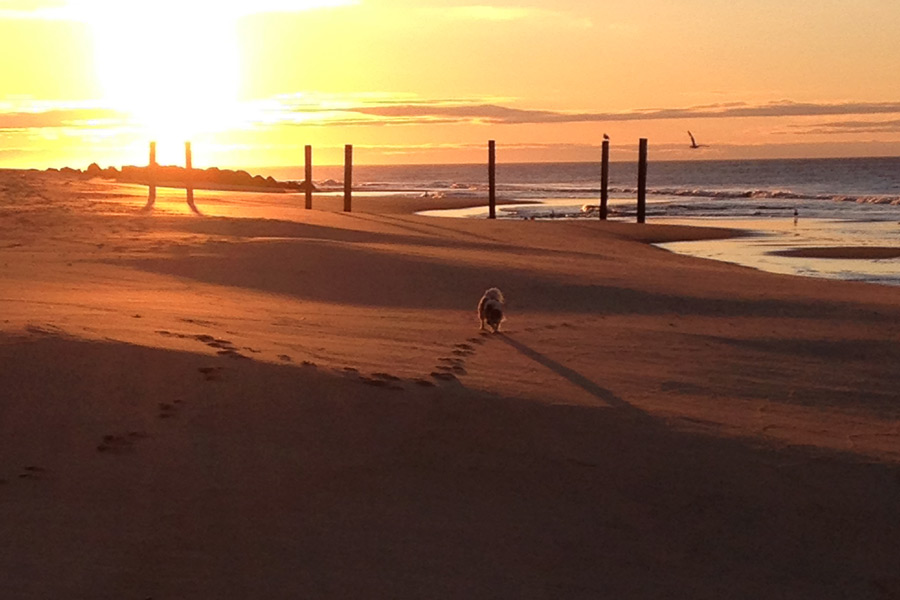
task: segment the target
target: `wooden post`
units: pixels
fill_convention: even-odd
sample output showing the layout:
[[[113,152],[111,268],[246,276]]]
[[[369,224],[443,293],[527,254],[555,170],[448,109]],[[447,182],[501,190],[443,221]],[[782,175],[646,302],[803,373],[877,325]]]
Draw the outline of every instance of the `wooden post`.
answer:
[[[494,140],[489,140],[489,163],[488,167],[489,175],[489,219],[496,219],[496,146]]]
[[[148,169],[147,170],[149,191],[147,204],[145,208],[150,208],[155,204],[156,196],[156,180],[157,172],[156,151],[156,141],[150,141]]]
[[[185,160],[186,164],[185,173],[185,180],[187,203],[193,212],[198,212],[194,202],[194,194],[192,178],[192,159],[191,142],[187,141],[185,144]]]
[[[608,194],[609,172],[609,163],[610,141],[605,139],[602,143],[601,181],[601,198],[599,210],[599,218],[606,221],[608,212]]]
[[[305,145],[305,182],[306,186],[305,191],[305,207],[307,210],[312,209],[312,145]]]
[[[637,209],[637,223],[645,223],[646,217],[646,190],[648,143],[646,138],[641,138],[639,144],[638,186]]]
[[[352,161],[353,147],[349,144],[345,146],[344,184],[344,212],[351,212],[352,194]]]

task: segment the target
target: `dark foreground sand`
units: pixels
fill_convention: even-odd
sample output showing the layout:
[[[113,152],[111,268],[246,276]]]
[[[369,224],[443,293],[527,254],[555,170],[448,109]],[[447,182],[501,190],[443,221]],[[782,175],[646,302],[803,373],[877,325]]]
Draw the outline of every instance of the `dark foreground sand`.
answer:
[[[454,221],[412,216],[410,201],[359,201],[353,214],[336,213],[338,200],[316,198],[316,211],[302,211],[293,197],[197,193],[205,217],[191,216],[178,198],[163,194],[153,215],[140,214],[141,189],[5,173],[0,178],[0,593],[5,598],[748,598],[900,598],[900,288],[777,276],[667,253],[646,242],[727,234],[721,231],[629,224]],[[474,309],[482,290],[496,284],[509,296],[509,319],[500,335],[479,335]]]

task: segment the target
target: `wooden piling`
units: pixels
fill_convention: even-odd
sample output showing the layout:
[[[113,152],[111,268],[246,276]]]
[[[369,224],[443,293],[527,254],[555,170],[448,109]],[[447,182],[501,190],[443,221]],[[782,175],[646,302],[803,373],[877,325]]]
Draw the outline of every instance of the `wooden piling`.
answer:
[[[646,217],[646,201],[647,167],[648,143],[646,138],[641,138],[639,144],[638,179],[637,216],[637,223],[645,223]]]
[[[601,170],[601,197],[599,211],[599,218],[606,221],[608,213],[608,194],[609,172],[609,163],[610,141],[605,139],[602,143]]]
[[[151,141],[149,145],[149,159],[147,172],[149,193],[146,208],[150,208],[155,204],[156,196],[156,179],[157,175],[156,146],[156,141]]]
[[[496,219],[496,146],[494,140],[490,140],[488,144],[489,156],[488,174],[489,176],[489,219]]]
[[[344,212],[351,212],[352,194],[352,163],[353,147],[349,144],[345,146],[344,182]]]
[[[185,181],[187,202],[191,210],[196,213],[198,212],[194,202],[194,198],[192,166],[192,157],[191,142],[187,141],[185,144]]]
[[[308,210],[312,209],[312,145],[305,145],[305,208]]]

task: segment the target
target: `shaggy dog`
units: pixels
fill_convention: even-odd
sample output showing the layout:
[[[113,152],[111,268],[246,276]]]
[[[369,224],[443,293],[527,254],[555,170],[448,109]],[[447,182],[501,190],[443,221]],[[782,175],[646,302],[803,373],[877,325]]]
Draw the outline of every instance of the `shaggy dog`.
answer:
[[[484,330],[486,323],[495,333],[499,330],[500,324],[504,319],[503,311],[505,302],[502,292],[497,288],[491,288],[485,291],[478,304],[478,313],[481,324],[481,330]]]

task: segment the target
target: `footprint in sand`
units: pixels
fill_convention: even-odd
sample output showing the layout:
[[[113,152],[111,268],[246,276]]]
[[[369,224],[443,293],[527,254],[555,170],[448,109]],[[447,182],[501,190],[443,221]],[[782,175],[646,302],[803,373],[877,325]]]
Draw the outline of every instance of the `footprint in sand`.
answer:
[[[446,372],[436,371],[431,373],[431,377],[443,381],[458,381],[457,377],[452,373]]]
[[[451,381],[457,379],[456,375],[467,375],[468,371],[465,367],[465,359],[475,354],[476,349],[472,344],[483,345],[486,340],[482,337],[470,337],[463,343],[456,343],[451,351],[452,357],[440,357],[437,363],[444,363],[437,365],[431,377],[444,381]],[[486,336],[483,332],[480,336]]]
[[[36,335],[55,336],[63,335],[64,333],[62,329],[52,324],[38,325],[29,324],[26,328],[28,332]]]
[[[185,318],[180,318],[180,320],[186,323],[208,327],[211,327],[217,325],[217,323],[210,321],[206,320]]]
[[[390,383],[386,381],[372,378],[363,376],[360,376],[360,381],[364,384],[369,385],[375,387],[379,387],[388,388],[390,385]]]
[[[221,375],[223,370],[221,367],[202,367],[197,369],[202,375],[203,373],[205,381],[217,381],[221,379]]]
[[[360,375],[360,381],[367,385],[402,391],[403,387],[399,383],[401,379],[393,375],[386,373],[375,373],[370,377]]]
[[[401,378],[390,374],[381,372],[372,373],[372,377],[378,379],[395,382],[401,381]]]
[[[112,434],[104,435],[100,443],[97,447],[97,451],[102,453],[117,454],[123,454],[133,452],[135,442],[149,437],[144,432],[132,431],[125,434],[118,435]]]
[[[215,349],[230,350],[236,351],[236,347],[228,340],[221,339],[202,334],[194,336],[195,339]]]
[[[459,364],[453,365],[440,365],[435,368],[439,370],[445,372],[450,372],[461,375],[466,375],[467,371],[463,365]]]
[[[158,418],[163,419],[169,419],[177,416],[177,409],[175,405],[181,403],[177,401],[173,404],[167,403],[159,403],[158,406],[159,411],[158,414]]]
[[[206,334],[199,334],[191,335],[175,333],[164,330],[158,330],[157,334],[167,337],[172,337],[180,339],[192,339],[200,342],[210,347],[218,350],[217,355],[238,359],[248,359],[250,358],[240,353],[231,341],[219,338]],[[260,351],[250,348],[245,348],[257,354]]]
[[[41,467],[37,466],[27,466],[23,468],[23,472],[18,475],[18,479],[37,480],[42,479],[42,476],[47,473],[47,470]]]

